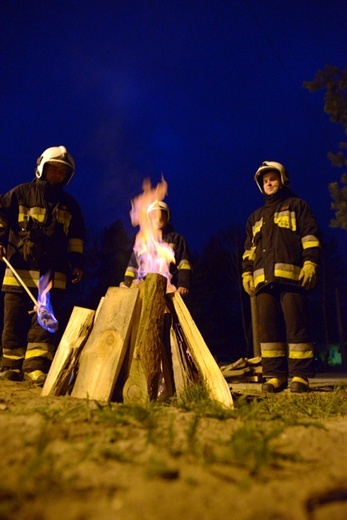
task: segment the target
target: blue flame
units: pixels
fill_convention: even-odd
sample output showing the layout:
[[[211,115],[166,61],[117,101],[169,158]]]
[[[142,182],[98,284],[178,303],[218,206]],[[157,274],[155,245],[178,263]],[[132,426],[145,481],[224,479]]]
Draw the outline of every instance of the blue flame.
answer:
[[[54,315],[53,309],[51,304],[49,291],[52,287],[52,281],[50,278],[50,272],[40,277],[38,287],[38,304],[35,309],[37,313],[37,318],[39,325],[52,334],[58,330],[58,322]]]

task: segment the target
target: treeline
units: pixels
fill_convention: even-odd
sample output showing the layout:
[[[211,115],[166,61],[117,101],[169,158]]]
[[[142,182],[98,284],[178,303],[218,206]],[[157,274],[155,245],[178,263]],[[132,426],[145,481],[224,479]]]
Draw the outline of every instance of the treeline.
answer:
[[[244,228],[236,226],[229,226],[214,235],[200,254],[193,254],[193,282],[191,292],[186,301],[188,307],[198,327],[211,351],[219,361],[230,362],[244,356],[253,357],[253,345],[249,296],[243,291],[241,280],[241,263],[244,239]],[[86,273],[80,285],[72,286],[68,294],[67,310],[71,310],[74,304],[95,309],[109,286],[118,286],[123,279],[124,272],[132,249],[134,237],[129,237],[120,219],[102,231],[88,230],[86,244]],[[322,259],[317,286],[310,294],[313,336],[317,351],[328,350],[331,343],[343,343],[346,331],[347,301],[347,264],[345,258],[339,253],[337,242],[332,239],[322,244]]]

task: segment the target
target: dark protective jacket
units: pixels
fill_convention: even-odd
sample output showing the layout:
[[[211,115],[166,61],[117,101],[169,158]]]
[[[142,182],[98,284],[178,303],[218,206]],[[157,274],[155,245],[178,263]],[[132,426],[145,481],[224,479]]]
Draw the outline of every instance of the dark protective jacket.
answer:
[[[269,284],[274,282],[300,286],[298,279],[300,272],[305,261],[310,261],[318,265],[319,259],[319,250],[318,227],[315,219],[307,203],[293,194],[289,188],[284,187],[273,196],[267,197],[265,205],[254,212],[247,220],[245,249],[242,260],[243,272],[252,272],[256,291]]]
[[[174,252],[175,262],[170,264],[170,272],[172,276],[171,282],[178,287],[184,287],[188,289],[190,288],[192,273],[189,249],[183,236],[175,231],[171,224],[169,224],[163,229],[162,238],[164,242],[170,245]],[[138,262],[134,251],[131,255],[124,277],[124,283],[129,286],[130,286],[133,280],[137,277]]]
[[[66,289],[66,279],[74,266],[83,270],[83,248],[85,233],[84,220],[79,206],[75,199],[60,187],[54,187],[44,180],[37,180],[19,185],[0,197],[0,244],[6,247],[8,259],[29,288],[37,288],[39,278],[49,272],[55,289]],[[6,267],[3,283],[2,290],[6,292],[14,292],[23,291],[20,284],[10,269]]]

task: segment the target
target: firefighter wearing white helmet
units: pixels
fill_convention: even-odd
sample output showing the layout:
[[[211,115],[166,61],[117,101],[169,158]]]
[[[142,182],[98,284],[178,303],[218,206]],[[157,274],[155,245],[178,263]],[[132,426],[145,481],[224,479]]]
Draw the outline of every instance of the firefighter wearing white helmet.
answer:
[[[79,206],[76,200],[63,190],[74,174],[75,166],[73,158],[63,145],[47,148],[36,161],[35,176],[33,181],[18,185],[0,197],[0,259],[6,257],[25,282],[26,286],[37,300],[39,281],[44,277],[53,285],[49,293],[55,317],[60,320],[60,306],[62,294],[70,279],[74,284],[81,280],[83,273],[83,247],[85,231],[84,220]],[[44,329],[37,320],[37,314],[29,313],[32,309],[32,301],[12,271],[7,267],[4,274],[2,290],[5,294],[4,301],[4,324],[2,336],[3,357],[0,367],[0,379],[22,380],[23,378],[42,386],[48,372],[59,337],[59,333],[53,333]]]
[[[73,158],[64,146],[58,146],[54,147],[47,148],[38,158],[35,172],[37,178],[42,179],[45,177],[44,172],[47,165],[54,165],[57,167],[61,166],[63,170],[66,170],[66,175],[62,183],[65,187],[69,183],[75,171],[75,163]]]
[[[264,195],[263,186],[263,175],[270,171],[274,171],[278,172],[282,186],[289,186],[289,177],[283,165],[280,163],[273,161],[264,161],[258,169],[255,174],[254,178],[259,189]]]
[[[154,228],[161,231],[161,237],[162,241],[170,245],[174,252],[175,262],[170,264],[170,272],[172,276],[172,284],[176,286],[179,293],[183,296],[187,295],[190,289],[192,273],[190,254],[185,238],[180,234],[176,232],[170,222],[171,218],[171,213],[167,204],[162,201],[156,200],[148,206],[147,213]],[[128,264],[122,284],[129,287],[137,277],[138,273],[138,259],[133,251]]]
[[[278,392],[285,389],[291,379],[290,388],[291,392],[306,392],[309,388],[309,378],[314,376],[314,355],[309,324],[307,291],[315,286],[319,255],[319,230],[315,219],[307,203],[295,195],[289,186],[289,177],[283,164],[273,161],[264,161],[257,170],[254,176],[256,184],[265,198],[264,205],[251,214],[247,222],[245,248],[242,260],[242,280],[245,291],[252,297],[256,298],[259,322],[259,333],[263,372],[266,381],[262,386],[264,392]]]
[[[169,222],[171,217],[170,209],[166,203],[162,201],[155,200],[155,201],[148,206],[147,210],[147,214],[149,214],[154,211],[157,210],[163,211],[166,213],[167,217],[167,222]]]

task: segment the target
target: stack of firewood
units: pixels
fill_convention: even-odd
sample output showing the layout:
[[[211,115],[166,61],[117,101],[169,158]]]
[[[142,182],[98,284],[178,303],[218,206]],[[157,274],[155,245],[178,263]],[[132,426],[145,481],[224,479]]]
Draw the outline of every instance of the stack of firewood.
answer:
[[[132,288],[120,287],[110,287],[100,303],[96,311],[79,307],[74,308],[55,355],[41,395],[46,396],[55,396],[70,393],[72,397],[104,401],[120,401],[128,404],[132,403],[143,404],[153,400],[166,399],[175,394],[179,396],[191,384],[202,381],[209,390],[211,398],[229,408],[233,407],[231,392],[225,378],[209,350],[179,293],[166,294],[167,279],[160,274],[149,273],[144,281],[133,283]]]

